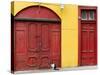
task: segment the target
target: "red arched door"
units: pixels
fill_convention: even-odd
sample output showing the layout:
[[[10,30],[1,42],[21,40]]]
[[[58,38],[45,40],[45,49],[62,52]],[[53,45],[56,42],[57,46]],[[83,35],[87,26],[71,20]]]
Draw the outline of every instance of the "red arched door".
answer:
[[[14,18],[14,70],[17,71],[25,70],[42,69],[50,69],[51,65],[52,64],[56,64],[57,67],[60,67],[61,63],[61,57],[60,50],[61,44],[60,46],[61,38],[60,34],[61,36],[60,18],[51,10],[47,8],[40,6],[32,6],[34,7],[29,7],[24,9],[17,14]]]

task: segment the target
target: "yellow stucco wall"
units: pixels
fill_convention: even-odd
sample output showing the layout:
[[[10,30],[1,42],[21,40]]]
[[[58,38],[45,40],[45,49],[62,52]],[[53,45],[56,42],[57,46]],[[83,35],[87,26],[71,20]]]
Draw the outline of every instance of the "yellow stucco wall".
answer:
[[[77,5],[73,5],[69,4],[64,5],[64,7],[65,8],[61,9],[61,5],[59,4],[52,4],[46,3],[30,2],[22,2],[24,1],[20,2],[16,1],[14,3],[14,8],[12,5],[12,12],[11,12],[14,16],[21,10],[29,6],[39,5],[44,6],[49,8],[58,14],[58,15],[61,19],[61,66],[62,68],[71,67],[78,66],[78,7]],[[13,6],[13,3],[12,4]]]
[[[65,5],[65,6],[62,12],[62,44],[61,45],[62,51],[61,55],[62,53],[62,66],[63,68],[67,67],[71,67],[78,66],[78,6],[76,5]]]

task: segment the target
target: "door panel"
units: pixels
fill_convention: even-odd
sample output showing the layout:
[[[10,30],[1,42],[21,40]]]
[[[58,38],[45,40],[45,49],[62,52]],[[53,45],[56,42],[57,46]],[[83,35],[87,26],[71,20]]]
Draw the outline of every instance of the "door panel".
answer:
[[[34,56],[29,56],[31,57],[27,57],[29,58],[28,61],[28,66],[35,67],[35,69],[38,65],[37,61],[38,63],[38,59],[36,55],[36,57]]]
[[[38,24],[29,23],[28,28],[28,44],[29,48],[28,46],[29,51],[34,51],[34,52],[38,51],[37,46],[37,39],[36,41],[37,37],[37,32],[36,34],[37,30],[36,25]]]
[[[96,37],[95,30],[95,24],[89,23],[86,22],[85,24],[85,22],[81,24],[82,29],[81,36],[82,34],[81,39],[81,65],[86,65],[84,66],[89,65],[95,65],[96,63],[96,51],[95,47],[96,49],[95,40],[95,35]]]
[[[50,69],[52,63],[54,63],[58,66],[56,67],[60,67],[60,56],[61,58],[60,53],[60,26],[61,25],[52,23],[50,24],[51,23],[35,22],[19,22],[14,25],[16,25],[15,30],[15,52],[16,50],[15,55],[15,70],[26,70],[43,69]]]
[[[29,64],[33,66],[29,66],[31,67],[29,68],[34,67],[34,69],[38,69],[36,68],[41,69],[50,68],[50,56],[49,41],[49,28],[47,24],[43,24],[40,22],[41,23],[33,22],[28,25],[30,26],[29,29],[30,27],[29,32],[30,36],[28,36],[33,38],[30,39],[29,37],[29,39],[31,43],[29,44],[30,46],[29,47],[34,45],[35,47],[36,45],[35,50],[37,51],[28,51],[29,54],[27,55],[30,56],[31,54],[32,59]],[[35,58],[34,56],[35,54],[36,54]],[[32,61],[37,60],[34,62]],[[32,42],[33,39],[34,42]],[[31,57],[27,58],[30,59],[30,58]],[[34,59],[32,58],[34,57]],[[37,65],[34,65],[35,64]]]
[[[95,24],[91,24],[90,26],[89,24],[89,48],[90,52],[95,52],[96,51],[95,48],[95,32],[96,28],[95,30]]]
[[[40,56],[40,60],[41,60],[40,64],[40,68],[44,69],[42,68],[46,69],[44,68],[50,68],[50,60],[51,62],[50,57],[50,49],[49,44],[50,46],[49,33],[49,24],[45,23],[41,23],[41,42],[39,43],[41,47]]]
[[[40,49],[38,45],[39,41],[37,40],[40,40],[39,32],[40,30],[39,31],[40,26],[39,28],[38,23],[33,22],[29,22],[28,25],[28,50],[27,61],[27,65],[28,69],[32,70],[35,69],[39,69],[40,59],[39,60],[39,55]]]
[[[87,51],[88,47],[88,35],[87,31],[82,31],[82,52],[87,52],[88,50]]]
[[[26,41],[25,43],[26,40],[22,38],[26,37],[25,36],[25,31],[23,30],[17,30],[16,33],[16,53],[20,53],[21,54],[25,53],[25,50],[23,49],[27,48],[25,46]]]
[[[50,52],[50,49],[49,44],[50,46],[49,36],[50,32],[49,34],[49,25],[47,24],[41,24],[41,28],[42,26],[41,30],[42,34],[41,37],[41,41],[40,46],[41,44],[41,50],[44,51]]]
[[[51,34],[50,38],[51,42],[50,41],[51,45],[50,46],[51,50],[51,54],[52,58],[51,56],[52,60],[52,62],[54,65],[55,63],[57,67],[60,67],[60,59],[61,55],[60,54],[60,48],[61,50],[60,46],[61,48],[60,43],[61,40],[60,35],[60,25],[54,24],[56,25],[52,25],[50,29]]]
[[[37,53],[32,52],[32,54],[28,55],[27,58],[27,62],[26,66],[27,64],[27,69],[31,70],[35,69],[39,69],[39,65],[40,59],[39,58],[39,54]]]
[[[15,32],[15,70],[24,70],[25,67],[26,69],[26,64],[25,66],[26,62],[26,56],[27,50],[26,46],[27,48],[26,40],[27,36],[26,38],[26,28],[23,22],[16,22],[15,25],[16,23]],[[19,25],[20,25],[20,26],[19,27]],[[24,67],[24,68],[23,69],[23,67]]]
[[[50,56],[48,54],[50,53],[43,55],[43,53],[40,57],[40,61],[41,59],[39,67],[41,69],[49,69],[50,67]]]

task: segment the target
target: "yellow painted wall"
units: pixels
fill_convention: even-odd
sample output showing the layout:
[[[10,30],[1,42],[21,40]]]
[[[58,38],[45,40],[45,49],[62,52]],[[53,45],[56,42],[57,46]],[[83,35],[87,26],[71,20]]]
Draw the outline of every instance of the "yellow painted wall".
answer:
[[[46,3],[30,2],[22,2],[24,1],[20,2],[16,1],[14,3],[14,8],[12,5],[12,13],[14,16],[20,11],[25,8],[29,6],[39,5],[44,6],[49,8],[58,14],[58,15],[61,19],[61,66],[62,68],[73,67],[78,66],[78,7],[77,5],[73,5],[69,4],[64,5],[64,7],[65,8],[61,9],[60,4],[52,4]],[[13,3],[12,4],[13,6]]]
[[[62,35],[61,33],[62,37],[62,45],[61,43],[62,53],[61,52],[62,55],[62,66],[63,68],[67,67],[71,67],[78,66],[78,6],[76,5],[65,5],[64,9],[62,11]]]

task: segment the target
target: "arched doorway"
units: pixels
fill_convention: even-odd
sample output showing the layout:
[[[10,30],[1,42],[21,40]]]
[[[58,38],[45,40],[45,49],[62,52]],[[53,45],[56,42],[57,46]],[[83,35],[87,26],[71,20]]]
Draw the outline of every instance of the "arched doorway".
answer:
[[[50,69],[51,65],[52,64],[56,64],[57,67],[60,67],[61,65],[61,21],[59,17],[58,17],[56,13],[55,13],[51,10],[45,7],[41,6],[31,6],[29,7],[24,9],[19,12],[14,18],[14,71],[18,71],[38,69]]]

